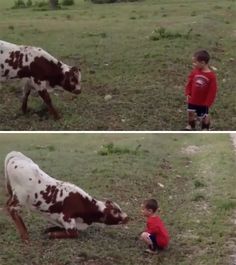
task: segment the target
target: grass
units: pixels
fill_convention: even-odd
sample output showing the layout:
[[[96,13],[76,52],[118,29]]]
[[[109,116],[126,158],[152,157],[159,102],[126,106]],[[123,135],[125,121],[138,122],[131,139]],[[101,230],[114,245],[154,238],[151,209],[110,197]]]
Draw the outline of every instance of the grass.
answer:
[[[186,265],[215,265],[228,264],[231,251],[227,244],[235,235],[232,218],[236,208],[235,185],[235,154],[228,134],[92,134],[39,134],[0,134],[0,160],[2,165],[0,175],[3,176],[3,162],[6,155],[9,151],[18,150],[32,158],[45,171],[56,178],[74,183],[99,199],[109,198],[120,204],[123,210],[127,212],[131,219],[128,225],[128,229],[121,227],[104,227],[92,226],[82,232],[78,240],[62,240],[52,241],[45,239],[41,233],[47,224],[39,215],[23,211],[22,216],[29,230],[31,240],[31,244],[27,246],[21,243],[20,239],[8,217],[2,211],[0,217],[0,264],[8,265],[17,264],[71,265],[80,264],[87,265],[156,264],[167,265],[171,264]],[[160,214],[171,234],[171,243],[169,249],[154,256],[143,254],[144,246],[136,240],[137,234],[143,230],[145,221],[140,212],[140,205],[143,200],[152,197],[156,198],[160,205]],[[3,177],[0,177],[0,208],[6,200]],[[190,154],[185,152],[188,146],[197,146],[200,151]],[[111,146],[112,142],[113,146],[106,156],[99,154],[106,146]],[[115,150],[131,150],[127,151],[112,152]],[[139,146],[138,152],[133,152]]]
[[[186,118],[185,101],[183,90],[187,76],[191,69],[191,57],[193,52],[201,48],[207,49],[212,57],[212,65],[217,68],[219,90],[217,100],[211,111],[213,119],[213,130],[235,130],[236,111],[235,104],[235,60],[234,47],[236,16],[236,9],[233,0],[196,1],[190,0],[179,1],[149,0],[131,3],[108,4],[100,5],[93,4],[89,1],[75,0],[75,6],[56,11],[40,11],[29,9],[15,10],[11,9],[15,1],[1,0],[0,7],[1,20],[0,25],[1,39],[15,43],[33,45],[42,47],[56,57],[71,65],[81,65],[83,81],[83,93],[76,98],[68,93],[52,93],[53,102],[64,118],[57,122],[53,121],[42,109],[41,99],[31,96],[29,104],[32,110],[28,115],[22,116],[20,109],[20,90],[19,85],[4,84],[1,88],[2,96],[0,100],[0,130],[180,130],[185,127]],[[107,95],[111,96],[109,100],[104,100]]]

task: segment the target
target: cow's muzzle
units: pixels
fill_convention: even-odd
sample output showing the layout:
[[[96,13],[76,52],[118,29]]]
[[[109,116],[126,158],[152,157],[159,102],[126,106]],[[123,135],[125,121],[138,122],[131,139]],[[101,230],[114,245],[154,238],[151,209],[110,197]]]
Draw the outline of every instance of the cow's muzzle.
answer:
[[[126,217],[122,220],[121,224],[125,224],[128,223],[129,219],[128,215],[127,217]]]

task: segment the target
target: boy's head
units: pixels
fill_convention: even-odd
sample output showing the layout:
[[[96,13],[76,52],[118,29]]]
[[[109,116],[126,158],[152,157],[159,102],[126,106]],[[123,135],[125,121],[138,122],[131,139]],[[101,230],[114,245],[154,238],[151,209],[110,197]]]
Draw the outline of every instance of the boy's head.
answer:
[[[145,200],[142,205],[142,214],[146,217],[148,217],[154,214],[157,210],[159,208],[158,203],[155,199],[148,199],[150,200]]]
[[[209,53],[205,50],[202,50],[195,52],[192,58],[192,60],[193,66],[199,69],[201,69],[208,65],[210,58],[210,57]]]

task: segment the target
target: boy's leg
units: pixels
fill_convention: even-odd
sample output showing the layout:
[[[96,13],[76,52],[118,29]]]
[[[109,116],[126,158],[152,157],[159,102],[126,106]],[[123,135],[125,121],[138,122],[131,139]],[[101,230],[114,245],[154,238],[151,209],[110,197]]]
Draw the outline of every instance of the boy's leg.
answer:
[[[202,123],[201,128],[203,130],[209,130],[210,128],[210,118],[208,114],[205,114],[202,119]]]
[[[196,126],[196,114],[195,110],[189,110],[188,108],[188,125],[186,129],[193,130],[195,130]]]
[[[144,241],[148,246],[149,247],[148,252],[153,253],[154,253],[157,248],[156,240],[155,235],[152,235],[146,232],[143,232],[140,236],[140,240]]]

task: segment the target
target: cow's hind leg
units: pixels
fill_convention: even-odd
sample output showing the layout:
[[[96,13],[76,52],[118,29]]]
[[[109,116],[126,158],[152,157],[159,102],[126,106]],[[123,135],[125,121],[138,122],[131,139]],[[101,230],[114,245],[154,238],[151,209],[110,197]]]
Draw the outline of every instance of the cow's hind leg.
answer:
[[[79,235],[77,228],[76,230],[76,223],[75,219],[71,218],[70,217],[67,221],[63,220],[65,219],[65,216],[63,215],[61,215],[60,219],[61,223],[64,227],[64,228],[57,231],[51,232],[48,233],[49,239],[61,239],[74,238],[78,238],[78,234]]]
[[[43,99],[49,110],[49,111],[53,116],[55,120],[59,119],[60,118],[58,113],[52,104],[52,103],[49,93],[48,94],[47,90],[40,90],[42,91],[38,91],[38,93],[42,99]]]
[[[16,228],[18,231],[22,240],[22,241],[26,242],[30,241],[29,240],[27,229],[20,215],[18,214],[17,207],[19,207],[19,202],[16,196],[14,195],[8,199],[8,200],[6,204],[6,209],[12,219],[15,224]]]
[[[22,108],[22,112],[25,114],[27,111],[27,106],[28,98],[30,94],[32,87],[31,83],[30,85],[30,80],[27,80],[23,88],[23,93]]]
[[[78,238],[79,232],[78,234],[78,230],[74,229],[70,229],[66,230],[67,229],[63,229],[61,230],[56,231],[52,232],[49,232],[48,235],[49,239],[69,239]]]

